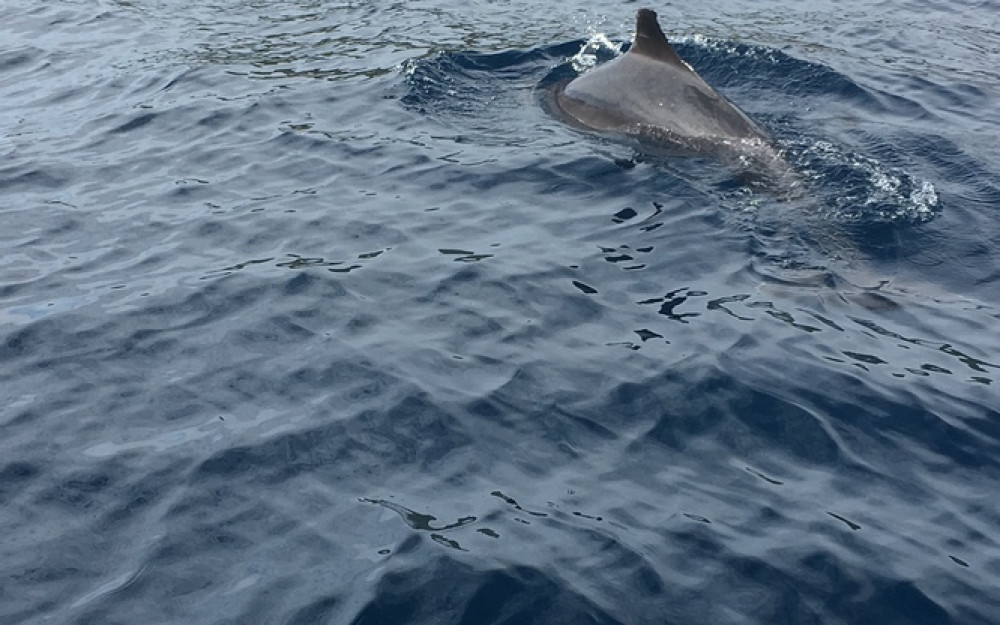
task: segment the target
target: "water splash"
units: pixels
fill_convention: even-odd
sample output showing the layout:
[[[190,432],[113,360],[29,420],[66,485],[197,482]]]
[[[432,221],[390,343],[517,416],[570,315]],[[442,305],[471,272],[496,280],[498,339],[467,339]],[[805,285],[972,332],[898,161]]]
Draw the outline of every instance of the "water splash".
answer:
[[[919,178],[898,167],[890,167],[873,158],[848,151],[828,141],[803,138],[789,143],[786,151],[799,171],[818,187],[831,190],[825,199],[829,218],[840,221],[893,222],[927,222],[934,218],[940,210],[939,196],[934,183]]]
[[[590,37],[570,60],[571,66],[577,73],[581,73],[595,66],[607,55],[617,56],[623,53],[624,42],[614,43],[604,33],[593,32]]]

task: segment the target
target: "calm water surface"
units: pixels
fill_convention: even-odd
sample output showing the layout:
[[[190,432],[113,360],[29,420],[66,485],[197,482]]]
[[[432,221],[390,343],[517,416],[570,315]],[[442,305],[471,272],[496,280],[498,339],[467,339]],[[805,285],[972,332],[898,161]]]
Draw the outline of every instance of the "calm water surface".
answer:
[[[773,193],[706,159],[657,156],[565,126],[545,109],[547,88],[628,42],[637,3],[434,2],[12,2],[0,7],[0,544],[0,622],[11,623],[487,623],[994,624],[1000,622],[1000,264],[1000,8],[993,2],[710,3],[654,7],[682,56],[767,129],[802,182],[801,194]]]

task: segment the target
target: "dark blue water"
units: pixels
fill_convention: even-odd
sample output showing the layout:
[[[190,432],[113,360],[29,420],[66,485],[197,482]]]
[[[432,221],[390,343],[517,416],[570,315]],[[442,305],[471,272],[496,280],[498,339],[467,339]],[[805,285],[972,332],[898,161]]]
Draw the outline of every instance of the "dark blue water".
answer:
[[[533,623],[1000,624],[1000,274],[996,249],[1000,238],[1000,13],[995,3],[724,3],[656,8],[680,52],[703,76],[769,130],[802,184],[798,194],[762,189],[711,159],[656,155],[566,126],[546,110],[546,89],[591,59],[607,60],[630,35],[634,3],[422,2],[13,2],[0,8],[0,608],[2,623]]]

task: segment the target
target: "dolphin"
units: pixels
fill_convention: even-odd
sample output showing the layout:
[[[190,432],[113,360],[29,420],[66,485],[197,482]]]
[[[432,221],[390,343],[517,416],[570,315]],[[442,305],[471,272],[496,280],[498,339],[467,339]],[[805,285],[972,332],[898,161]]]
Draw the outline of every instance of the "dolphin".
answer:
[[[667,150],[710,155],[736,161],[740,168],[772,181],[785,175],[790,169],[773,147],[767,134],[743,112],[704,81],[677,53],[667,40],[652,10],[643,8],[637,12],[635,39],[628,52],[609,62],[589,70],[573,80],[556,86],[553,99],[556,108],[571,124],[590,130],[635,138],[644,146],[662,147]]]

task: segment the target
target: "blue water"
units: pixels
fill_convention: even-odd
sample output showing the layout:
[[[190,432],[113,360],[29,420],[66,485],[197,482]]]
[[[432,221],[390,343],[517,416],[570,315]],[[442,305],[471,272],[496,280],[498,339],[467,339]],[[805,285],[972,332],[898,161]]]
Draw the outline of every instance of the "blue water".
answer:
[[[801,183],[797,194],[761,188],[711,159],[657,155],[567,126],[546,110],[546,89],[628,42],[636,3],[446,2],[12,2],[0,11],[0,623],[360,623],[1000,624],[1000,142],[1000,12],[995,2],[698,3],[655,7],[682,57],[770,132]]]

